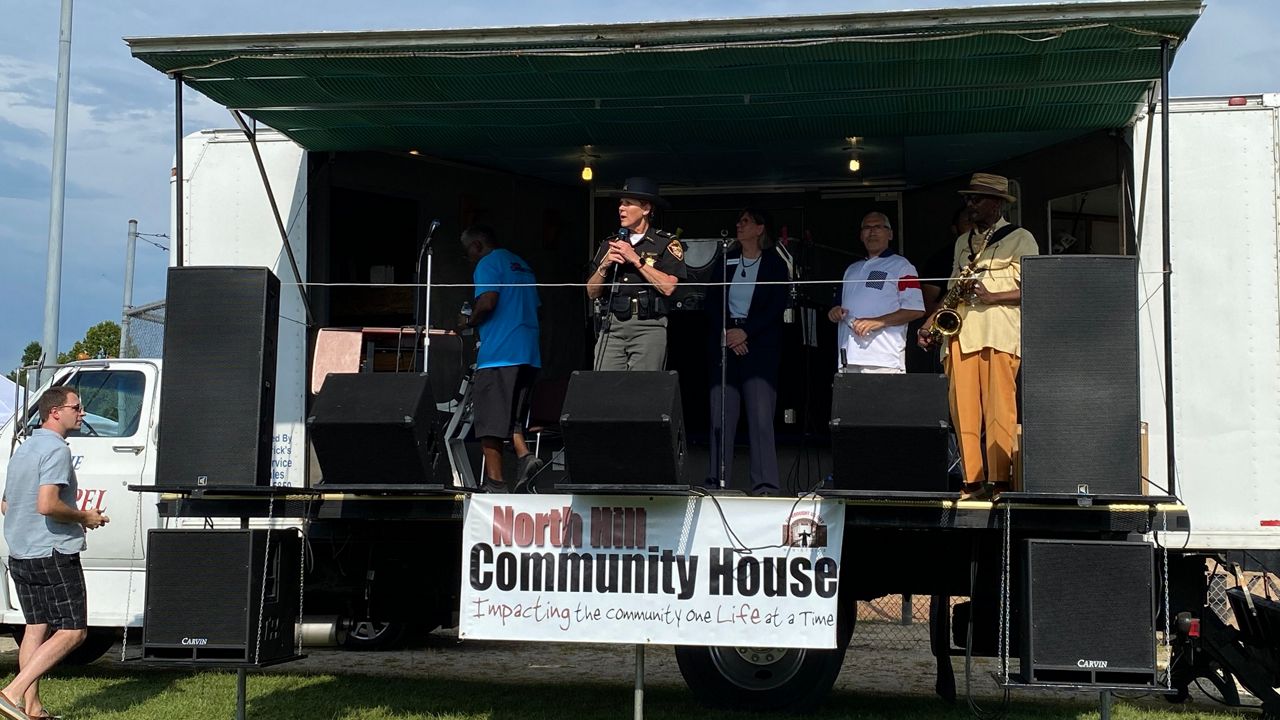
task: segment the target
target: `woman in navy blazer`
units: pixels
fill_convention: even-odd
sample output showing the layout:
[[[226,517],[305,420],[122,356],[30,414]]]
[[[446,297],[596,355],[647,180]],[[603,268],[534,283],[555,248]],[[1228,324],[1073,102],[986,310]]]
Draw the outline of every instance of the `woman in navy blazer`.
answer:
[[[787,296],[788,267],[770,244],[768,215],[756,208],[745,208],[737,223],[737,244],[727,252],[723,266],[723,281],[730,284],[709,287],[706,305],[710,327],[710,371],[711,447],[707,486],[720,487],[722,452],[725,478],[732,477],[733,448],[741,405],[745,404],[750,444],[750,473],[752,494],[770,496],[779,494],[779,476],[774,434],[774,418]],[[723,387],[721,364],[722,354],[726,358]]]

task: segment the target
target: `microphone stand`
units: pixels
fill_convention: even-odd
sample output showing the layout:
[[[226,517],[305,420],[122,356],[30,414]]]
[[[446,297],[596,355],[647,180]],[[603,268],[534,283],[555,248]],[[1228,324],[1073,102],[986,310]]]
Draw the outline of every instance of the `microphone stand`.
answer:
[[[727,351],[728,305],[729,279],[727,257],[729,244],[727,230],[721,230],[721,249],[722,271],[721,275],[722,311],[720,354],[720,401],[718,486],[722,490],[727,489],[726,466],[726,411]]]
[[[432,274],[432,237],[441,224],[437,219],[432,221],[418,253],[414,271],[414,347],[411,365],[415,371],[425,372],[428,367],[430,306],[431,299],[430,290]],[[424,303],[424,288],[420,287],[420,278],[424,253],[427,259],[427,278]],[[417,358],[419,345],[422,349],[422,366],[418,367]]]
[[[612,309],[612,300],[618,285],[617,279],[618,269],[618,263],[614,262],[611,268],[609,282],[609,289],[605,296],[605,301],[602,309],[601,330],[602,341],[593,364],[593,371],[599,371],[602,364],[610,337],[609,332],[613,320]],[[628,228],[619,228],[615,238],[630,242],[630,233]]]

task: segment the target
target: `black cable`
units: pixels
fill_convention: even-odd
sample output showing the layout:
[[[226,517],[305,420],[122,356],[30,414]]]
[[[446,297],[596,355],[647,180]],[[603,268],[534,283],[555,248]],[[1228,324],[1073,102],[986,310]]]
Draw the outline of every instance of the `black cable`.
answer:
[[[981,720],[998,720],[1007,717],[1010,697],[1010,692],[1007,686],[1003,689],[1003,694],[1000,709],[993,713],[983,709],[973,697],[972,686],[972,653],[974,620],[977,607],[975,597],[977,571],[979,555],[978,539],[976,537],[971,543],[969,610],[967,621],[965,652],[965,682],[966,704],[973,715]]]
[[[600,347],[596,349],[595,358],[593,365],[593,371],[599,371],[610,339],[610,329],[613,321],[612,304],[613,297],[617,289],[618,263],[614,262],[611,267],[609,285],[602,308],[601,331]],[[624,227],[617,230],[616,239],[630,241],[630,234],[628,229]]]

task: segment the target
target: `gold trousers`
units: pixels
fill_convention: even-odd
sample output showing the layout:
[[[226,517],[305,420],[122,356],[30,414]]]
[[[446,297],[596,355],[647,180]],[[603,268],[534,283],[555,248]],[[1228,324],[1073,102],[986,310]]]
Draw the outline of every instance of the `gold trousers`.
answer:
[[[1014,436],[1017,419],[1015,379],[1020,365],[1020,357],[987,347],[972,353],[961,353],[958,339],[952,338],[945,365],[950,382],[950,408],[961,454],[964,481],[968,483],[993,482],[1008,482],[1012,481]]]

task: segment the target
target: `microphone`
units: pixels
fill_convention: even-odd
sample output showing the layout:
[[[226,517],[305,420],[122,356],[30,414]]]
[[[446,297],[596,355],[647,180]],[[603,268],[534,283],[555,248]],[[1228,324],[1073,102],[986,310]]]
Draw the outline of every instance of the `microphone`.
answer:
[[[433,219],[430,224],[424,241],[424,245],[430,245],[433,236],[440,226],[442,222],[438,219]]]
[[[617,239],[626,242],[630,242],[630,231],[624,227],[620,227],[617,232]]]

